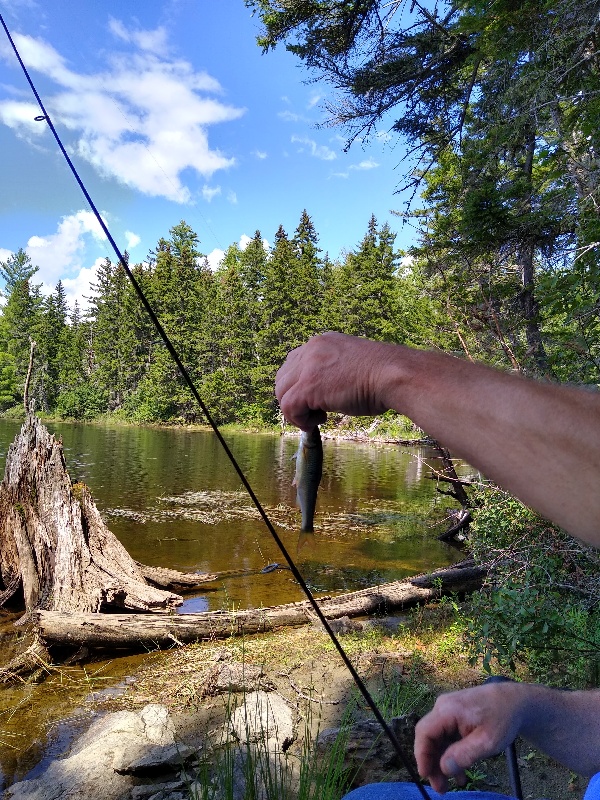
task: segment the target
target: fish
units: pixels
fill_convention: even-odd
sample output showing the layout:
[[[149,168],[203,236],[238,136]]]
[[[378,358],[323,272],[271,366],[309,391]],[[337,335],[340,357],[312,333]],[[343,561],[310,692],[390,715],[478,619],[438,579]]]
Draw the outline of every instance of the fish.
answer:
[[[298,549],[311,540],[310,534],[314,534],[314,517],[318,490],[322,475],[323,451],[319,427],[317,426],[310,432],[303,431],[301,435],[298,449],[295,455],[296,463],[295,476],[292,485],[296,486],[297,502],[300,508],[302,521]]]

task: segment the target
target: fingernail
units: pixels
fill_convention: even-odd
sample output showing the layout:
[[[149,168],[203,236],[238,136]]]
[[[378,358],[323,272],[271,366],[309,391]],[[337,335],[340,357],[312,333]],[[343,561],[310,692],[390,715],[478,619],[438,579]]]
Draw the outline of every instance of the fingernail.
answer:
[[[461,773],[461,769],[453,757],[447,757],[444,761],[444,772],[448,775],[454,777]]]

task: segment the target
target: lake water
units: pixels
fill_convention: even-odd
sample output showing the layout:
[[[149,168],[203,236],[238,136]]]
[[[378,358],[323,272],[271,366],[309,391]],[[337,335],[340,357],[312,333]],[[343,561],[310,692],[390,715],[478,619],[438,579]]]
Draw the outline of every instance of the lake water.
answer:
[[[259,574],[267,564],[285,562],[214,435],[209,431],[55,423],[46,426],[63,440],[65,458],[71,479],[86,482],[106,523],[136,560],[152,565],[192,571],[256,570],[257,575],[226,578],[184,604],[183,612],[226,607],[257,607],[303,599],[288,569]],[[225,438],[313,592],[318,593],[351,590],[446,565],[459,559],[457,550],[436,540],[440,527],[431,524],[432,517],[440,517],[447,503],[435,490],[435,482],[426,478],[436,455],[428,449],[324,440],[324,474],[319,494],[314,538],[298,551],[299,513],[292,484],[297,436],[233,433]],[[3,472],[6,452],[21,425],[0,420],[0,468]]]

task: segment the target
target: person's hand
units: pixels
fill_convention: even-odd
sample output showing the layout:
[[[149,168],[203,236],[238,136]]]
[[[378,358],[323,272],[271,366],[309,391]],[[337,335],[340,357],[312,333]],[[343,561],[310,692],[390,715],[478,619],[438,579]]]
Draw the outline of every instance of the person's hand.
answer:
[[[351,415],[372,415],[382,413],[388,409],[382,398],[381,370],[393,357],[397,346],[334,332],[330,332],[312,338],[304,345],[290,352],[277,374],[275,391],[284,417],[299,428],[309,430],[324,422],[328,411],[335,411]]]
[[[489,684],[441,695],[430,712],[417,723],[415,735],[415,756],[420,776],[428,779],[435,790],[443,794],[448,789],[448,778],[454,777],[460,786],[466,783],[465,770],[481,759],[500,753],[513,741],[522,727],[529,685],[508,682]]]

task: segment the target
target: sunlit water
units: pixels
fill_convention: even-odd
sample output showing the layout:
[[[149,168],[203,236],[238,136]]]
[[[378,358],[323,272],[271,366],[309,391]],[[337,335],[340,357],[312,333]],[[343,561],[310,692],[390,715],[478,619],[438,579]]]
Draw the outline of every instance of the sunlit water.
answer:
[[[211,432],[200,431],[49,423],[47,427],[62,438],[70,478],[86,482],[105,521],[135,559],[148,564],[185,570],[213,572],[244,568],[256,572],[252,576],[224,578],[193,598],[187,598],[180,611],[187,612],[228,607],[259,607],[300,600],[302,596],[288,569],[260,573],[261,568],[284,560],[243,490],[238,478]],[[293,490],[295,436],[228,434],[231,449],[313,591],[318,595],[356,589],[443,566],[460,558],[460,552],[436,540],[441,524],[432,524],[432,518],[442,519],[447,501],[435,491],[435,482],[427,479],[435,454],[425,449],[324,441],[324,477],[320,488],[314,540],[297,552],[300,521]],[[118,657],[77,667],[63,668],[40,685],[21,684],[0,688],[0,788],[26,775],[31,768],[40,772],[48,759],[60,753],[79,728],[89,723],[89,712],[75,711],[88,692],[127,679],[149,655]],[[6,663],[18,645],[12,623],[19,615],[0,612],[0,663]],[[21,425],[0,420],[0,467],[3,473],[6,453]]]

